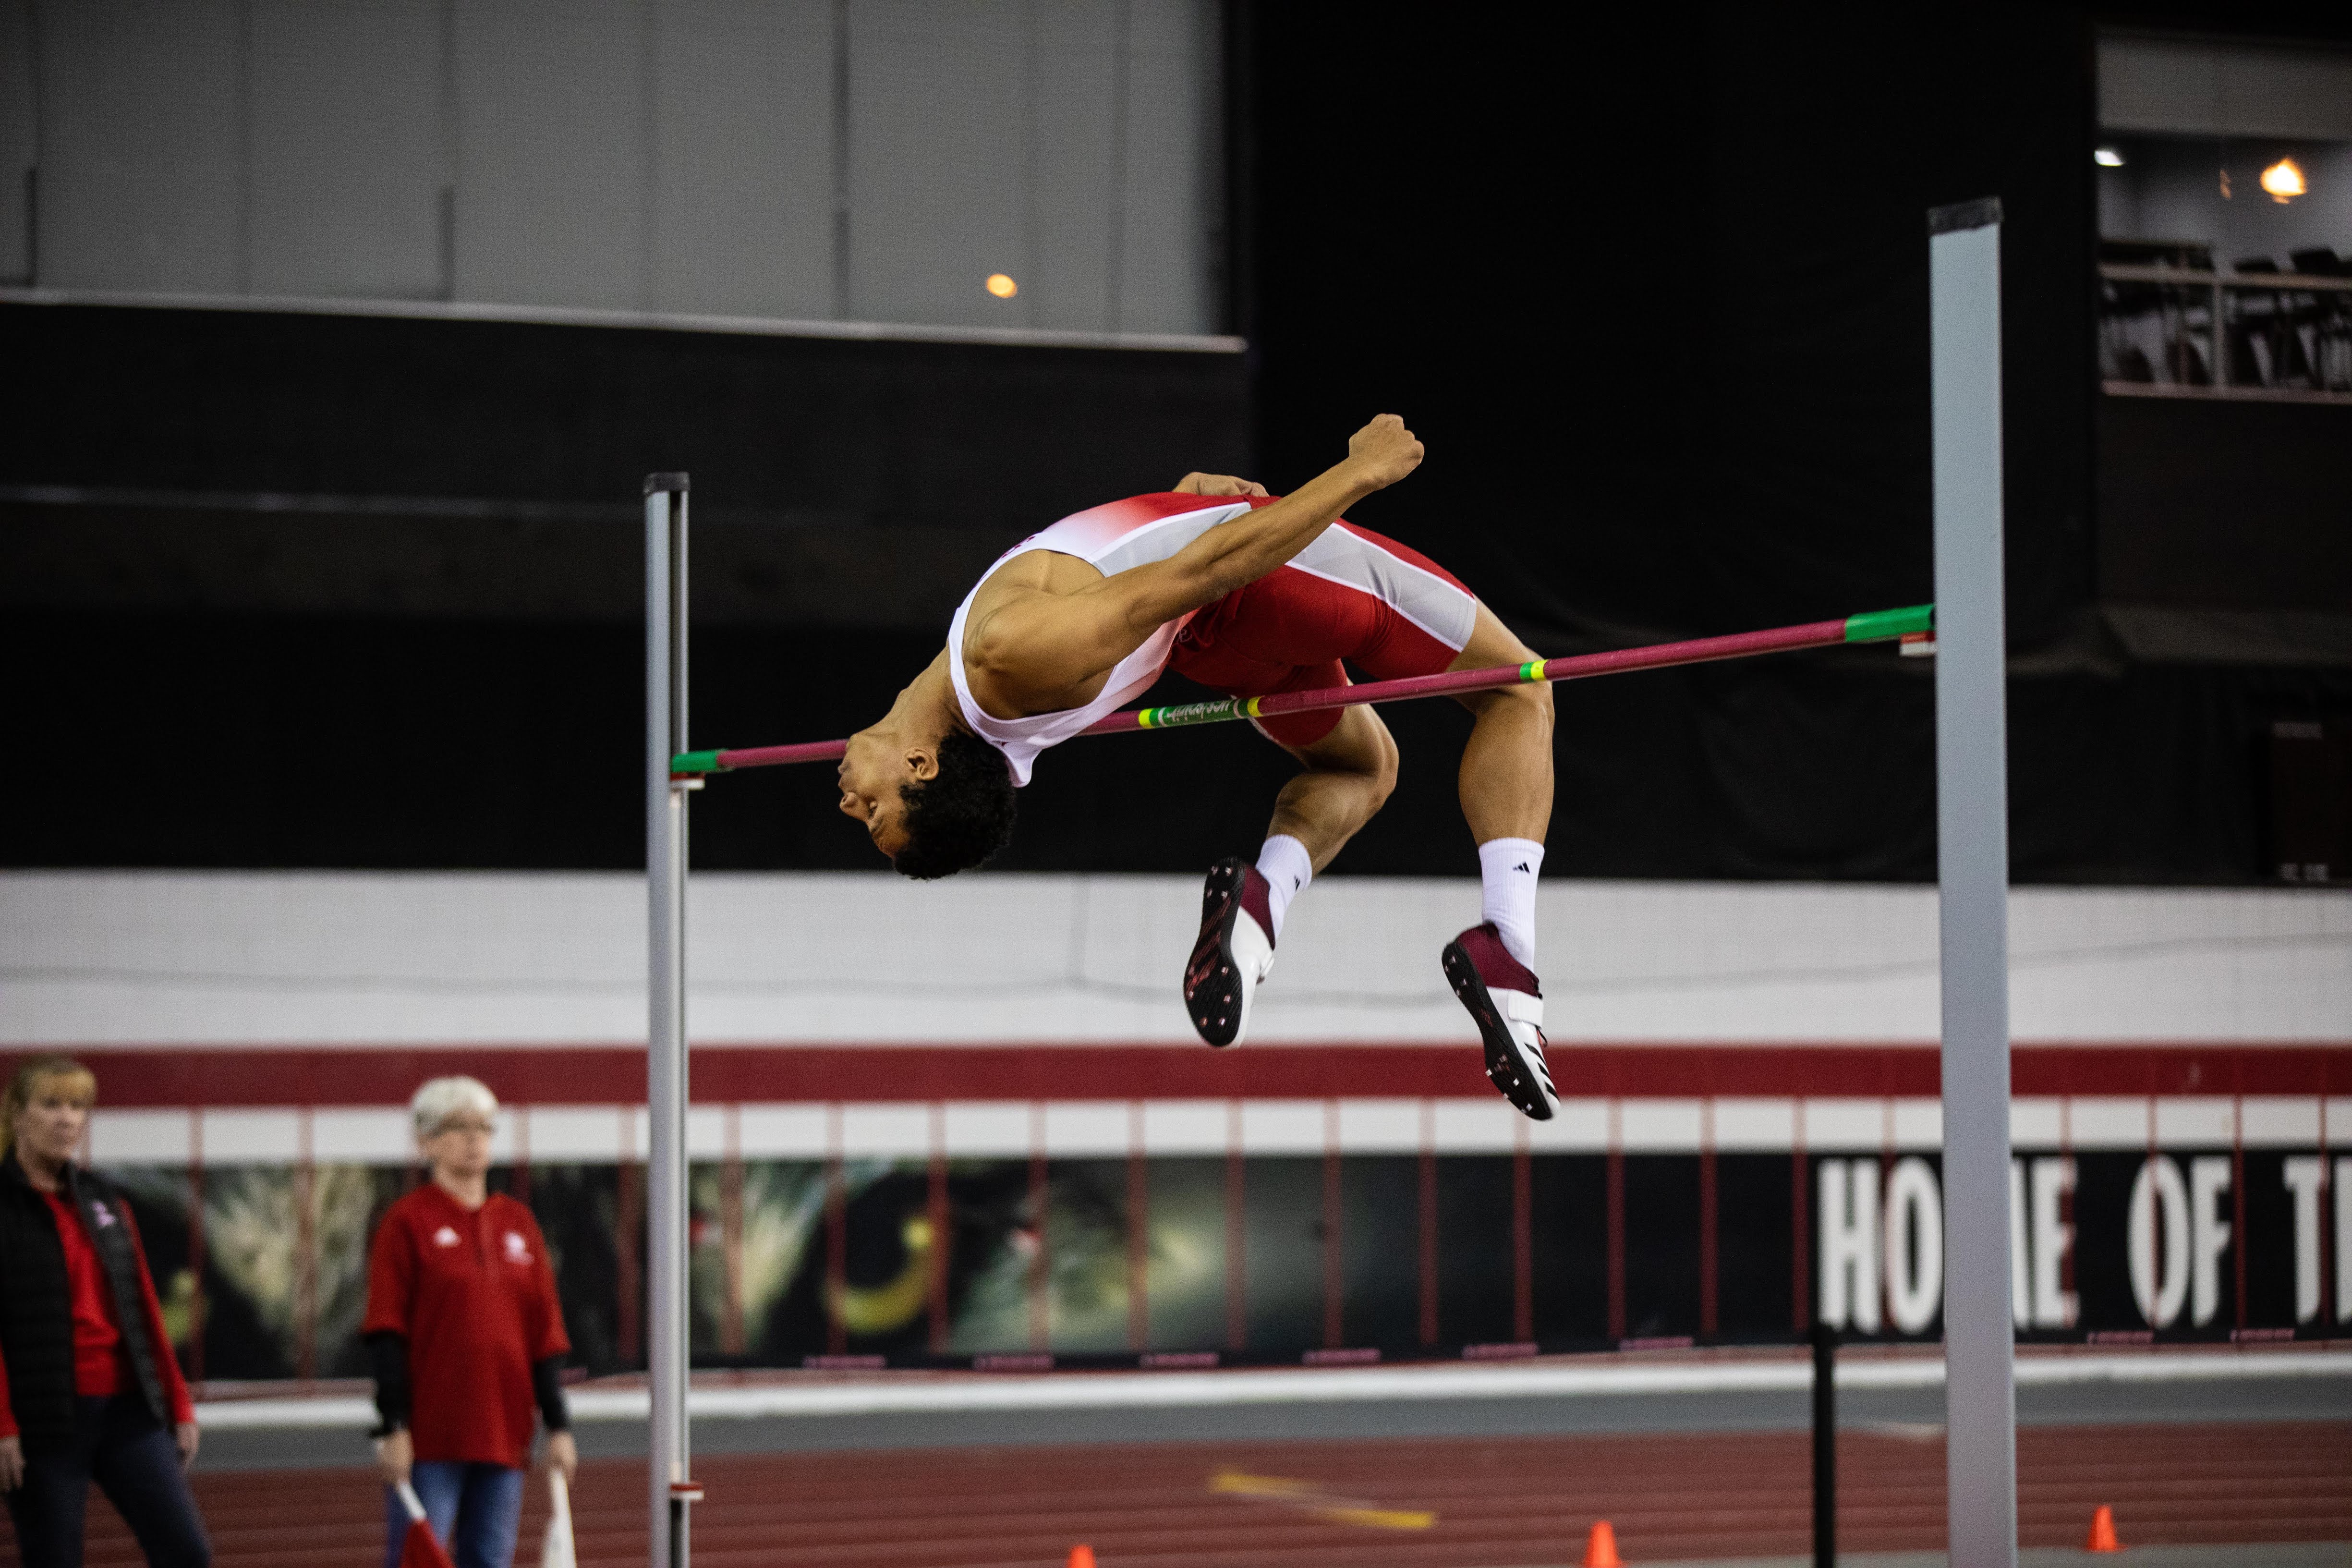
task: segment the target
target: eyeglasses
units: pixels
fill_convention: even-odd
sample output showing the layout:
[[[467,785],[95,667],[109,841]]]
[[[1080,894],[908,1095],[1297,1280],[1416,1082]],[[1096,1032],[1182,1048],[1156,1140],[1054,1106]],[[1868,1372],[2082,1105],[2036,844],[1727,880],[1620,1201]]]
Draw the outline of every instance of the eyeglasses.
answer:
[[[435,1137],[452,1133],[489,1137],[494,1135],[494,1126],[488,1121],[471,1119],[451,1119],[443,1122],[436,1131]]]

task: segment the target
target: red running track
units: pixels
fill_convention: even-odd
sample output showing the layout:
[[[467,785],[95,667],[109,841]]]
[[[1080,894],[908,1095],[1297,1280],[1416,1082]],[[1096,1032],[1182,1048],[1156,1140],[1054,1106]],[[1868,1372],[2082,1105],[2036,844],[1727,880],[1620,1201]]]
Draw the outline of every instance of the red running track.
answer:
[[[710,1456],[695,1466],[710,1496],[696,1511],[694,1561],[705,1568],[1062,1568],[1073,1542],[1090,1542],[1103,1568],[1479,1568],[1579,1563],[1591,1522],[1609,1518],[1627,1562],[1809,1552],[1808,1440],[1802,1432],[1340,1441],[1274,1445],[1184,1444]],[[2021,1542],[2080,1546],[2096,1505],[2110,1504],[2126,1544],[2352,1541],[2352,1422],[2030,1427],[2020,1431]],[[196,1484],[222,1568],[373,1568],[381,1560],[380,1492],[364,1471],[200,1474]],[[1944,1544],[1941,1436],[1849,1433],[1843,1441],[1841,1549],[1853,1552],[1933,1549]],[[607,1460],[586,1465],[574,1497],[583,1565],[643,1563],[643,1465]],[[90,1568],[131,1568],[140,1559],[109,1509],[93,1502]],[[1299,1484],[1306,1489],[1280,1498],[1212,1490],[1221,1471]],[[545,1495],[534,1485],[518,1561],[535,1563]],[[1349,1506],[1435,1520],[1347,1523],[1317,1511]]]

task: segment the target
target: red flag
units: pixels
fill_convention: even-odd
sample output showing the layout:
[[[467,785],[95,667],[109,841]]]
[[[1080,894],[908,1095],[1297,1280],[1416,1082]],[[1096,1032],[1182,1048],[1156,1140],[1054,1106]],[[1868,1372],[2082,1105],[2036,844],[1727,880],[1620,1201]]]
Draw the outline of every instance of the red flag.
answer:
[[[422,1503],[410,1482],[402,1480],[395,1489],[412,1521],[404,1539],[399,1568],[455,1568],[452,1560],[433,1533]]]
[[[434,1535],[428,1522],[422,1519],[412,1520],[404,1539],[399,1568],[455,1568],[451,1559]]]

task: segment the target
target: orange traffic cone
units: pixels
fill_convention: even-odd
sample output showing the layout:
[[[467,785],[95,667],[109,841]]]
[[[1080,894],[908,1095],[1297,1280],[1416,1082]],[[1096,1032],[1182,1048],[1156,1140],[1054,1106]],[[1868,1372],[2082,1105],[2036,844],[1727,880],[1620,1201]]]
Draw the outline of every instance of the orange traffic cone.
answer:
[[[2091,1552],[2116,1552],[2124,1549],[2116,1536],[2111,1506],[2101,1505],[2095,1510],[2085,1550]]]
[[[1596,1522],[1592,1527],[1582,1568],[1626,1568],[1618,1553],[1612,1523],[1604,1520]]]
[[[1090,1545],[1083,1543],[1072,1546],[1066,1568],[1097,1568],[1096,1556]]]

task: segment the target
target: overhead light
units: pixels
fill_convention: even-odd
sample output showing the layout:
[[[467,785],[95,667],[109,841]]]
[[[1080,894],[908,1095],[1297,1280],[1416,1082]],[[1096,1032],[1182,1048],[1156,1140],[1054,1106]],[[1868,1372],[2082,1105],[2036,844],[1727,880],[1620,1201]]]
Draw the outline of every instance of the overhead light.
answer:
[[[2264,169],[2260,179],[2261,187],[2270,195],[2274,202],[2284,204],[2307,193],[2307,188],[2303,173],[2294,161],[2288,157]]]
[[[2121,150],[2113,146],[2102,145],[2095,150],[2095,163],[2101,167],[2113,168],[2124,166],[2126,161]]]
[[[984,280],[984,287],[990,294],[999,299],[1011,299],[1018,293],[1018,285],[1011,276],[1000,272],[992,274]]]

